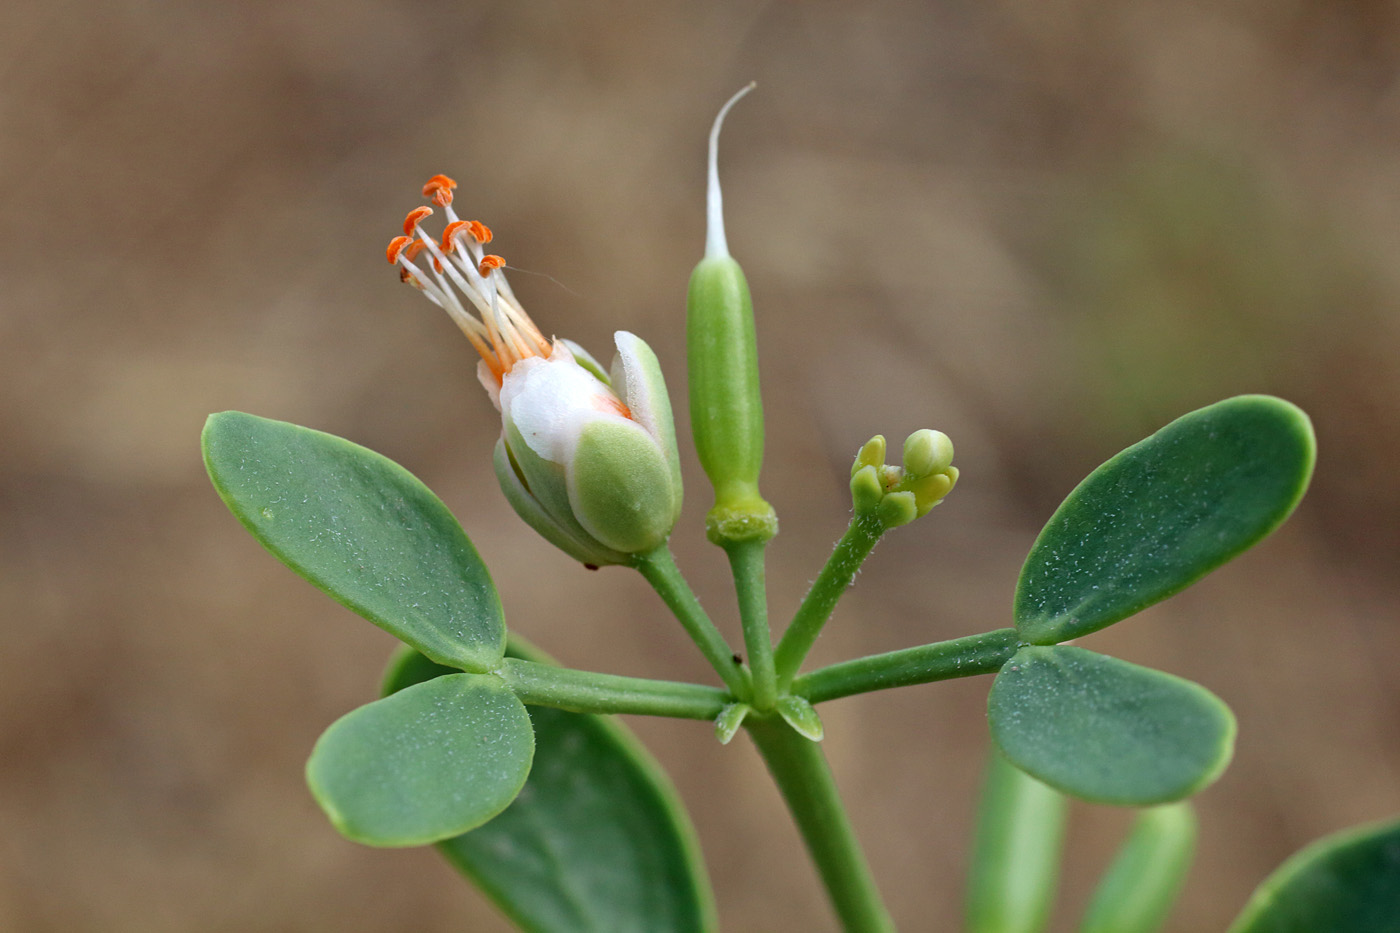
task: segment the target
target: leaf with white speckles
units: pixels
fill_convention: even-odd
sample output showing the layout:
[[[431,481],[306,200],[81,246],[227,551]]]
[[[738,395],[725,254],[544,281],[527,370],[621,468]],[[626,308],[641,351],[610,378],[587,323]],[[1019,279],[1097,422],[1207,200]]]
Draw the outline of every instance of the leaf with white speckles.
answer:
[[[1180,591],[1261,540],[1288,517],[1307,489],[1315,458],[1315,442],[1309,418],[1299,408],[1281,399],[1257,395],[1234,397],[1186,415],[1104,463],[1071,492],[1040,533],[1020,573],[1014,604],[1015,627],[1026,641],[1040,645],[1055,644],[1102,629]]]
[[[1350,829],[1318,840],[1291,857],[1256,890],[1240,916],[1230,928],[1230,933],[1312,933],[1326,929],[1327,933],[1400,933],[1400,822],[1390,822]]]
[[[516,695],[495,675],[455,673],[422,683],[352,711],[331,725],[317,742],[306,768],[309,788],[338,830],[352,840],[375,846],[415,846],[440,841],[479,826],[502,811],[520,791],[531,768],[534,745],[530,717]]]
[[[1142,807],[1182,799],[1204,788],[1222,774],[1233,753],[1235,721],[1227,705],[1203,687],[1185,679],[1076,647],[1064,646],[1043,647],[1025,646],[997,674],[988,699],[988,718],[994,740],[1013,764],[1052,787],[1089,801]]]
[[[487,569],[450,511],[431,491],[401,466],[374,452],[333,435],[237,412],[210,415],[203,434],[204,457],[212,481],[231,511],[271,553],[335,599],[438,662],[481,674],[494,668],[505,650],[505,626],[500,603]]]

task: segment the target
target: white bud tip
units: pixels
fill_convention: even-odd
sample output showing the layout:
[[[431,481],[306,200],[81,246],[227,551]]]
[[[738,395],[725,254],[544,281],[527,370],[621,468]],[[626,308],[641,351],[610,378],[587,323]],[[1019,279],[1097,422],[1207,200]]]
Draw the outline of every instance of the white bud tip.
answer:
[[[713,124],[709,139],[707,206],[706,258],[729,258],[723,219],[722,197],[717,168],[718,141],[723,122],[730,108],[756,86],[756,82],[751,82],[728,100],[720,110]]]

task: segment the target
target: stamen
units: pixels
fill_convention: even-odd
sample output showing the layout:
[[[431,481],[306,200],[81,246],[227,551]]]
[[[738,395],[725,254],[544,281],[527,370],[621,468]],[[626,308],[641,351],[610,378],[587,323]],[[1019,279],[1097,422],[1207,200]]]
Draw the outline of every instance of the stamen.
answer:
[[[478,220],[467,221],[469,231],[472,237],[479,243],[484,245],[491,242],[493,238],[491,230]]]
[[[471,223],[459,220],[447,224],[442,233],[441,248],[445,253],[451,253],[455,246],[455,235],[464,228],[469,228]]]
[[[452,191],[457,185],[456,181],[447,176],[440,174],[434,176],[423,186],[422,195],[429,198],[435,203],[445,208],[452,204],[453,198]]]
[[[393,238],[388,245],[386,252],[387,261],[391,264],[397,264],[400,254],[409,246],[414,242],[414,238],[410,236],[405,235]]]
[[[435,211],[426,205],[409,212],[404,221],[404,236],[395,237],[386,250],[386,259],[400,265],[400,278],[447,311],[483,359],[498,385],[518,361],[531,356],[549,357],[553,349],[516,300],[505,277],[506,260],[501,256],[485,254],[482,246],[493,239],[492,231],[478,220],[460,221],[451,206],[454,180],[444,175],[435,175],[423,186],[423,194],[444,210],[447,222],[439,239],[427,235],[418,225]],[[425,267],[415,262],[426,249],[432,262]],[[480,315],[471,314],[460,298],[465,297]]]
[[[415,228],[422,220],[434,213],[432,208],[425,206],[420,206],[410,211],[406,217],[403,226],[404,234],[412,236]]]

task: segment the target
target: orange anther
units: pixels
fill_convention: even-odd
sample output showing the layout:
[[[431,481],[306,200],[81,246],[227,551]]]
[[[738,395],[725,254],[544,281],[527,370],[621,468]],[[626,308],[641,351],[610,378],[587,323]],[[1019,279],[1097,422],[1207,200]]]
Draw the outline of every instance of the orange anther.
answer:
[[[490,229],[479,221],[473,220],[468,222],[471,235],[481,244],[487,244],[493,239],[493,235]]]
[[[423,188],[421,193],[425,196],[430,196],[432,192],[440,188],[453,189],[457,188],[457,183],[451,178],[442,174],[436,174],[430,178]]]
[[[423,196],[428,197],[435,203],[443,207],[450,205],[453,199],[452,191],[458,184],[448,176],[438,174],[429,179],[422,189]]]
[[[412,235],[415,227],[424,219],[434,213],[433,209],[426,206],[420,206],[410,211],[407,215],[404,222],[403,228],[405,235]]]
[[[409,244],[413,242],[413,238],[407,235],[394,237],[388,245],[386,252],[387,261],[391,264],[397,263],[400,255]]]
[[[449,253],[455,248],[455,235],[464,228],[471,226],[468,221],[455,221],[447,225],[443,231],[441,243],[442,252]]]
[[[410,262],[415,261],[418,255],[426,248],[426,243],[421,239],[413,241],[404,252],[404,257]]]
[[[502,256],[491,254],[484,256],[479,265],[478,271],[484,277],[490,274],[491,271],[505,266],[506,262]]]

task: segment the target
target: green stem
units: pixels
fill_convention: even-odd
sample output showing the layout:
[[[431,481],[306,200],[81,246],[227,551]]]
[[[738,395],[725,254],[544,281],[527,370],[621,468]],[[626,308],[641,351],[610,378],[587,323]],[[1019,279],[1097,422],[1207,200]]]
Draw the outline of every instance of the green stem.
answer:
[[[693,684],[628,677],[575,670],[507,657],[497,672],[524,703],[587,713],[625,713],[708,720],[715,718],[732,697],[717,688]]]
[[[789,686],[845,590],[853,583],[855,574],[884,531],[883,525],[871,517],[855,516],[801,604],[776,648],[775,661],[779,689],[784,691]]]
[[[650,552],[633,557],[633,565],[651,585],[677,618],[735,698],[747,701],[751,693],[746,675],[735,659],[734,653],[708,616],[676,565],[668,545],[664,545]]]
[[[754,717],[744,723],[790,809],[846,933],[883,933],[894,930],[839,795],[828,764],[818,744],[803,738],[777,717],[763,719]]]
[[[776,677],[768,615],[764,557],[767,542],[761,539],[726,543],[724,547],[731,563],[743,632],[753,683],[752,707],[760,712],[771,711],[776,698]]]
[[[1016,629],[1007,628],[986,633],[861,658],[818,669],[802,676],[792,683],[792,691],[815,703],[871,691],[996,672],[1014,655],[1020,644]]]

